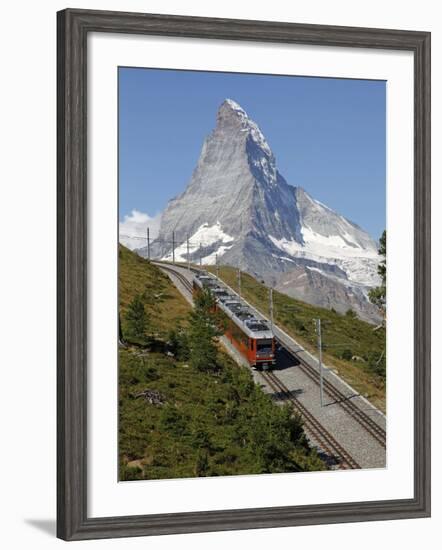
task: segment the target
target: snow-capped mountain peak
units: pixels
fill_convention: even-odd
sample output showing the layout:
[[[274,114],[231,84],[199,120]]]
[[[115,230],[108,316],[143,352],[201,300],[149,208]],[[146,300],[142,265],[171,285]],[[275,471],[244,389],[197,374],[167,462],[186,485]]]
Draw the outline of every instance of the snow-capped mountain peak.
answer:
[[[221,121],[226,118],[230,118],[232,114],[241,125],[241,131],[248,134],[254,142],[262,151],[266,156],[273,157],[273,154],[264,136],[257,123],[250,118],[245,110],[234,100],[227,98],[221,105],[218,112],[218,121]]]
[[[232,99],[228,98],[226,98],[224,102],[233,110],[239,114],[239,116],[243,117],[244,118],[248,118],[248,116],[246,112],[237,102]]]
[[[183,193],[170,201],[162,215],[158,238],[151,247],[152,256],[168,260],[172,259],[172,234],[175,240],[175,260],[208,264],[214,263],[216,255],[221,263],[241,268],[288,293],[306,301],[344,311],[351,307],[366,319],[376,319],[377,311],[367,300],[368,288],[378,283],[377,266],[379,260],[375,243],[368,234],[355,224],[309,195],[303,188],[290,186],[277,170],[275,158],[260,128],[237,102],[227,98],[218,109],[215,128],[205,140],[197,165],[189,182]]]

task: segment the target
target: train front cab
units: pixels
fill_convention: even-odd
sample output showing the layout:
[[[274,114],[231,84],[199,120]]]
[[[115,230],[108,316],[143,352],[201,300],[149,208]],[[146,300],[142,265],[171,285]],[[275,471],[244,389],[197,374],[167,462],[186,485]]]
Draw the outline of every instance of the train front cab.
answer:
[[[258,370],[270,370],[274,368],[275,364],[275,351],[276,347],[274,338],[268,339],[259,339],[249,338],[249,363]]]

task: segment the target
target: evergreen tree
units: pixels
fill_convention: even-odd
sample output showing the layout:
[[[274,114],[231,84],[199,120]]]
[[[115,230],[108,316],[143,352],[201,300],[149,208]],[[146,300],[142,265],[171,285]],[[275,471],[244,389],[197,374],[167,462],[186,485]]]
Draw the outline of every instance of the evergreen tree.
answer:
[[[386,230],[384,230],[380,238],[379,245],[379,254],[384,257],[383,258],[378,267],[378,272],[380,276],[381,274],[382,279],[382,283],[384,287],[386,284]]]
[[[147,317],[142,299],[140,295],[137,293],[130,303],[126,315],[127,335],[139,341],[143,341],[146,339]]]
[[[378,266],[378,273],[381,277],[382,280],[381,285],[370,290],[369,295],[370,301],[377,306],[383,310],[385,310],[386,304],[386,230],[384,230],[380,238],[379,243],[379,247],[378,251],[382,258]]]
[[[187,332],[180,327],[176,328],[172,328],[169,332],[168,339],[169,346],[171,351],[179,361],[187,361],[189,358],[189,345]]]
[[[208,372],[217,370],[217,350],[214,338],[222,334],[217,316],[213,311],[215,303],[214,299],[208,290],[204,290],[195,298],[195,307],[190,316],[190,329],[189,333],[190,355],[190,362],[192,366],[199,370]]]

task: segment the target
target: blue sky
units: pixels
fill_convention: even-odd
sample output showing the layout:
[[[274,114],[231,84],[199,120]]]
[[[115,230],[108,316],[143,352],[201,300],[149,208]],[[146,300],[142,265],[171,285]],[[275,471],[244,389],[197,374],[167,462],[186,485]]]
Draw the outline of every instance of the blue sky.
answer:
[[[217,108],[227,96],[237,101],[260,126],[276,158],[277,167],[289,184],[301,186],[314,197],[358,224],[377,239],[385,227],[385,195],[386,149],[385,136],[386,82],[377,81],[258,75],[131,68],[119,68],[119,221],[129,221],[122,231],[131,232],[130,220],[136,220],[131,211],[138,211],[140,219],[148,220],[164,209],[168,201],[185,189],[199,156],[204,139],[215,126]]]

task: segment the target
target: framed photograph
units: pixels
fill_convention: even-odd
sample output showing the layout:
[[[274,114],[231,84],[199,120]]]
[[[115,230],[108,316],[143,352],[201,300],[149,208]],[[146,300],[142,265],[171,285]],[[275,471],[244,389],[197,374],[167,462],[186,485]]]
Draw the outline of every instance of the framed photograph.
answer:
[[[424,32],[66,9],[58,14],[58,529],[60,539],[74,540],[422,517],[430,516],[430,33]]]

